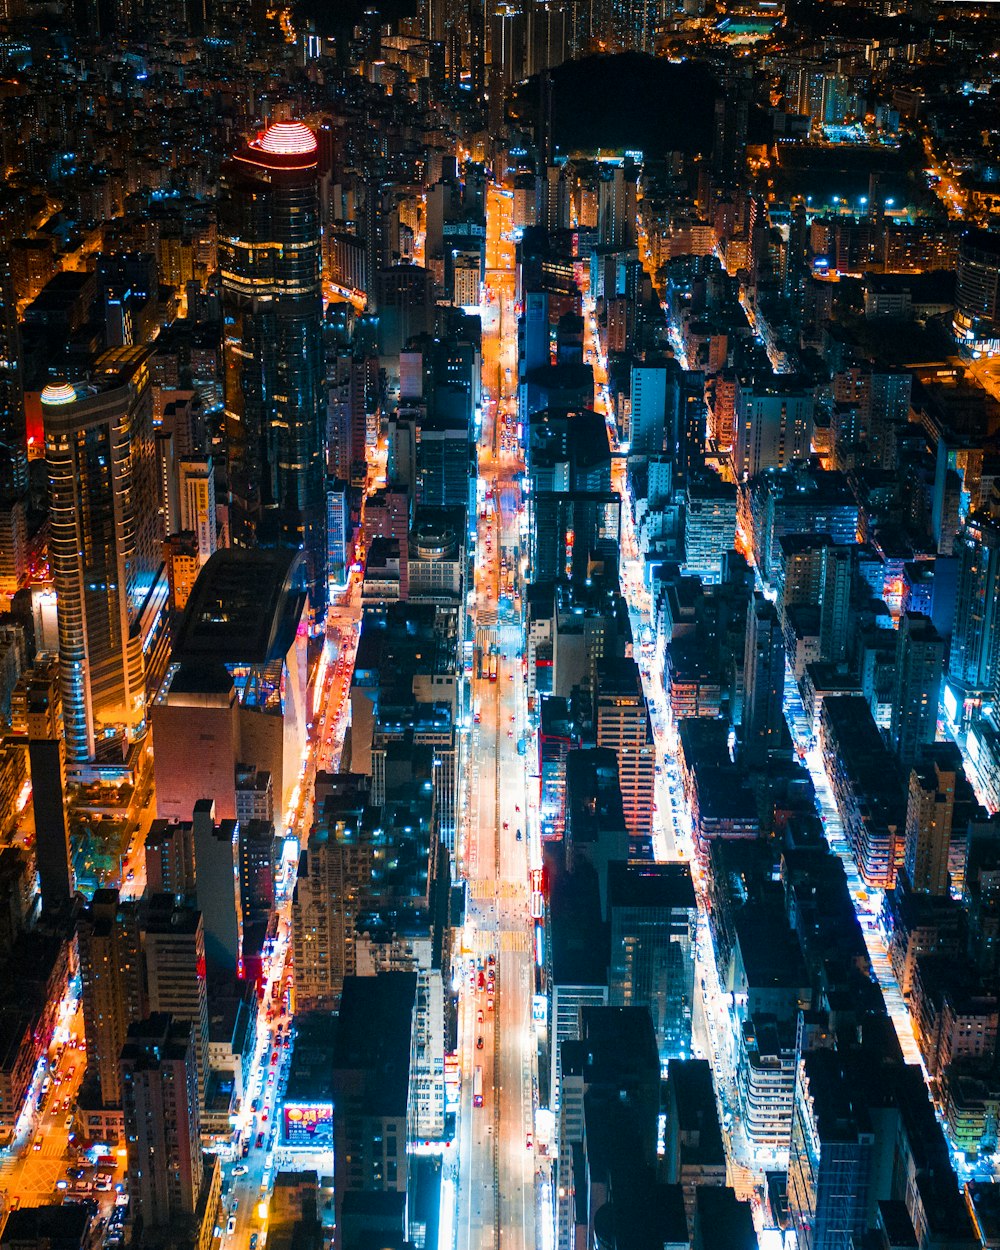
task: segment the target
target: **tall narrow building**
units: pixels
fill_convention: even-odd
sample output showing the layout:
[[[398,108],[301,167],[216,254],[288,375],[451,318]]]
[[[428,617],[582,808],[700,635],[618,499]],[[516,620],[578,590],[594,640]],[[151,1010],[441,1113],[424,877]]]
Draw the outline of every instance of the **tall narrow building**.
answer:
[[[201,1174],[199,1102],[194,1040],[189,1020],[175,1020],[169,1013],[156,1013],[130,1026],[120,1057],[120,1065],[129,1190],[133,1215],[141,1216],[144,1233],[165,1229],[194,1215],[199,1195]]]
[[[322,334],[321,229],[316,137],[300,121],[273,124],[245,146],[223,167],[218,236],[225,330],[225,404],[232,539],[234,545],[288,547],[305,551],[312,607],[322,616],[327,600],[325,509],[325,373]]]
[[[35,836],[35,854],[43,911],[57,910],[70,901],[74,886],[65,798],[66,782],[65,734],[60,692],[59,663],[54,656],[39,656],[34,666],[23,675],[18,687],[18,696],[23,703],[28,741],[28,755],[32,789]]]
[[[207,998],[207,971],[204,924],[201,912],[191,906],[176,901],[174,896],[159,894],[147,899],[143,926],[143,939],[147,980],[148,1007],[152,1013],[168,1013],[174,1020],[191,1026],[195,1069],[200,1102],[204,1101],[209,1076],[209,1022]]]
[[[902,615],[897,636],[895,682],[890,725],[890,740],[902,763],[908,767],[914,763],[922,746],[935,740],[944,664],[944,642],[928,617],[920,613],[907,612]]]
[[[774,605],[760,593],[755,593],[748,615],[744,662],[743,747],[746,761],[752,766],[761,766],[766,763],[769,751],[780,748],[785,730],[783,707],[784,679],[784,647],[780,621]]]
[[[23,396],[23,371],[16,294],[11,276],[9,252],[0,253],[0,497],[6,500],[23,495],[28,481],[26,428]]]
[[[102,1107],[121,1106],[120,1056],[130,1025],[145,1015],[141,943],[138,904],[120,901],[116,889],[99,889],[81,915],[77,929],[79,947],[88,1077],[96,1080]]]
[[[146,708],[142,616],[163,558],[158,537],[156,460],[153,432],[153,398],[149,372],[150,348],[125,347],[109,350],[98,358],[88,383],[50,383],[41,394],[49,488],[50,564],[57,597],[60,671],[67,765],[84,766],[109,739],[121,743],[144,731]]]

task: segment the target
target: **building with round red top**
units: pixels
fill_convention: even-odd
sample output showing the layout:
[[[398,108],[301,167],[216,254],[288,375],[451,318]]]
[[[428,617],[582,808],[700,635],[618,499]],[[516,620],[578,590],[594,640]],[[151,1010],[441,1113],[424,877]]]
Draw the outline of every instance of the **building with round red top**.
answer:
[[[326,604],[326,525],[325,520],[326,404],[322,330],[321,232],[317,135],[301,121],[281,121],[264,128],[223,166],[218,231],[218,241],[225,324],[225,405],[229,483],[231,494],[230,529],[234,545],[300,549],[305,552],[311,601],[321,616]]]

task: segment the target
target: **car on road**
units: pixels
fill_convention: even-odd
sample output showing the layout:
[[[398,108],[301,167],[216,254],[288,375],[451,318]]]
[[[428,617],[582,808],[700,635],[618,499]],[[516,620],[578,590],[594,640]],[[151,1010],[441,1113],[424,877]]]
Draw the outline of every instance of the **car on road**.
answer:
[[[483,1024],[484,1020],[484,1014],[482,1009],[477,1009],[477,1023]]]
[[[255,1146],[258,1149],[262,1148],[264,1141],[265,1134],[262,1130],[257,1136]]]
[[[241,1163],[234,1166],[232,1176],[239,1176],[246,1175],[249,1170],[247,1166]]]
[[[235,1232],[237,1223],[235,1215],[230,1217],[227,1226],[227,1235],[231,1235]]]
[[[258,1242],[258,1234],[254,1232],[251,1236],[249,1246],[249,1250],[256,1250]]]
[[[484,1048],[484,1039],[482,1035],[477,1037],[476,1048],[480,1050]]]
[[[487,1001],[487,1006],[488,1010],[493,1011],[494,1009],[494,1001],[493,997],[489,997]]]

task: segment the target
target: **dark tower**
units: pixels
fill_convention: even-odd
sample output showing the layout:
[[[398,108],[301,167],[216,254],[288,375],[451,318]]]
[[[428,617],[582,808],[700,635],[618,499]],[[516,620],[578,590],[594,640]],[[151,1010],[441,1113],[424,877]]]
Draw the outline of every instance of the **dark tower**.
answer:
[[[224,191],[219,210],[219,249],[225,325],[225,403],[233,544],[304,549],[308,572],[310,598],[318,615],[324,614],[327,596],[324,474],[325,468],[325,403],[322,328],[321,245],[317,139],[311,130],[299,122],[273,124],[223,167]]]

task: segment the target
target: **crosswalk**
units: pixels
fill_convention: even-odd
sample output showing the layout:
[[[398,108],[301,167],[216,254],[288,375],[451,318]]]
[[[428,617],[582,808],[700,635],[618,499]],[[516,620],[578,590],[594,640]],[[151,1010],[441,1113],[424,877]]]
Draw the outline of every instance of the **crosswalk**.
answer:
[[[488,878],[475,878],[468,881],[468,895],[473,899],[484,901],[490,901],[495,897],[524,900],[526,896],[526,888],[522,883],[509,880],[496,881]]]
[[[513,930],[502,929],[499,933],[499,948],[501,953],[528,953],[531,949],[531,934],[521,927]],[[472,948],[477,955],[484,955],[497,952],[497,934],[495,930],[485,930],[477,929],[473,937]]]

